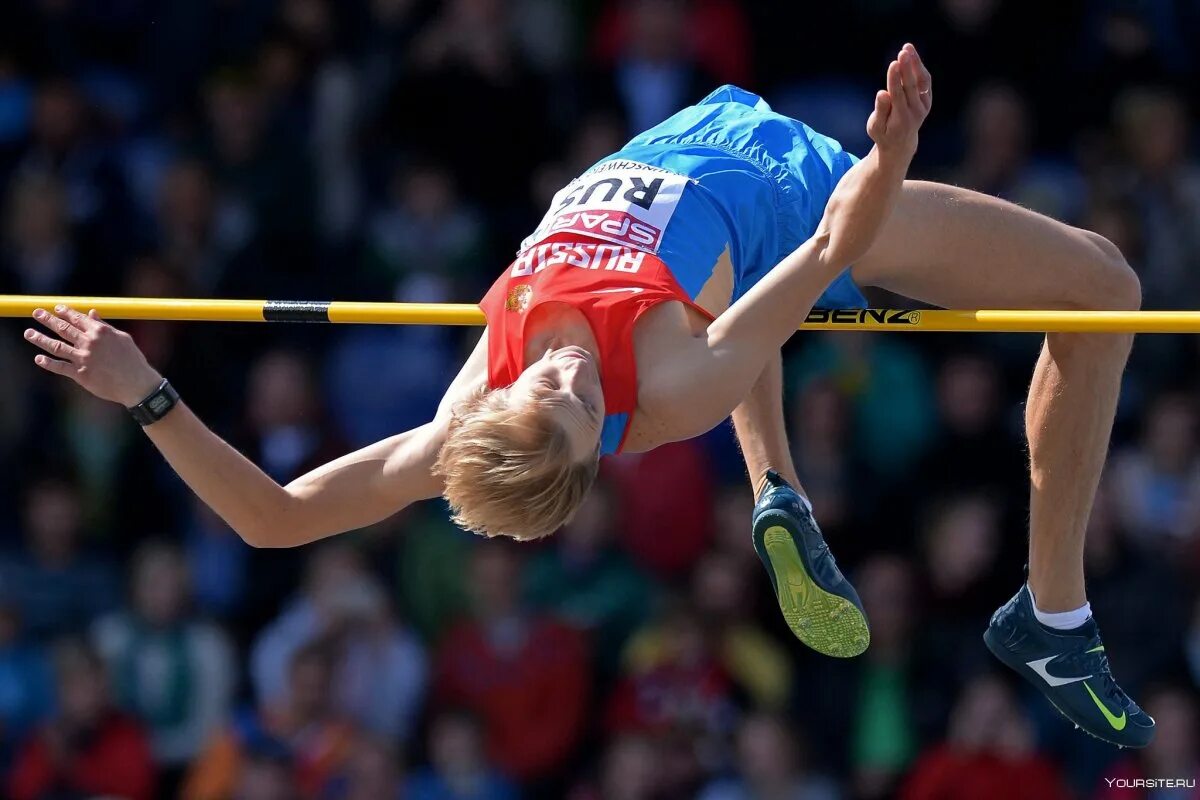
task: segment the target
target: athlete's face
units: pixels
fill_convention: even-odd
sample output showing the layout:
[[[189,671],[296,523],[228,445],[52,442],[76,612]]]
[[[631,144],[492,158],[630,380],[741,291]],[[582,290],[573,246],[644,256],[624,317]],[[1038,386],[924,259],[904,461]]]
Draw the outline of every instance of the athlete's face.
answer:
[[[572,444],[572,452],[580,461],[595,452],[604,418],[604,399],[596,359],[584,349],[576,346],[568,346],[547,351],[541,358],[529,365],[512,387],[514,398],[521,398],[526,402],[546,405],[548,412],[568,435]]]

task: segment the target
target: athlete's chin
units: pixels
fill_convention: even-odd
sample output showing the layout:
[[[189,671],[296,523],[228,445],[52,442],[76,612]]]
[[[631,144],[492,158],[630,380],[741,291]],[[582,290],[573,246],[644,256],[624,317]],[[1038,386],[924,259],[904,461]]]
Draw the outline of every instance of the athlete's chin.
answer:
[[[576,345],[566,345],[555,350],[551,356],[562,359],[568,359],[573,358],[587,361],[590,360],[590,355],[586,349]]]

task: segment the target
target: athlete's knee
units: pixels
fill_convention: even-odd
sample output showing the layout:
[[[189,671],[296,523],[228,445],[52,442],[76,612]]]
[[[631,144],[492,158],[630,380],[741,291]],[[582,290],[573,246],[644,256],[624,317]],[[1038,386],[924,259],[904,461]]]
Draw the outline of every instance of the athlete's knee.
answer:
[[[1100,234],[1085,230],[1080,231],[1089,246],[1088,261],[1084,279],[1076,281],[1065,290],[1064,307],[1074,310],[1132,311],[1140,309],[1142,301],[1140,280],[1117,246]],[[1122,368],[1129,355],[1133,341],[1133,335],[1087,335],[1051,333],[1047,335],[1047,344],[1052,355],[1061,365],[1075,360],[1109,364],[1118,369]]]
[[[1118,247],[1105,237],[1095,232],[1083,230],[1083,234],[1093,251],[1093,268],[1087,280],[1074,287],[1076,296],[1071,304],[1084,310],[1137,310],[1141,308],[1142,294],[1140,279],[1128,263]]]

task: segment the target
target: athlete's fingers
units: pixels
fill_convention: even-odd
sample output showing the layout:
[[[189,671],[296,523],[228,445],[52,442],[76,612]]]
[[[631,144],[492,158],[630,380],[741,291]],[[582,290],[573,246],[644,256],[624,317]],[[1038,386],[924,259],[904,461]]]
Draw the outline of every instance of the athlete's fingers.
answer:
[[[92,322],[95,330],[106,329],[115,330],[112,325],[103,320],[96,309],[90,309],[85,317]]]
[[[886,91],[880,90],[876,96],[874,109],[868,120],[867,127],[868,135],[874,140],[880,139],[886,131],[888,121],[892,107],[892,100]]]
[[[914,47],[911,52],[917,68],[918,76],[918,88],[923,90],[929,87],[931,78],[930,73],[922,58],[917,50]]]
[[[913,53],[908,53],[905,58],[904,87],[911,107],[918,119],[925,114],[925,99],[920,92],[920,69],[917,65],[917,55]]]
[[[917,66],[916,55],[906,45],[895,58],[900,63],[900,82],[904,87],[905,95],[904,99],[905,103],[913,103],[917,101]]]
[[[879,119],[880,123],[885,125],[893,107],[893,99],[889,93],[882,90],[876,93],[875,112]]]
[[[93,330],[97,327],[97,323],[87,316],[66,305],[60,305],[55,306],[55,314],[59,317],[66,320],[80,330],[85,332]]]
[[[34,360],[36,365],[49,372],[76,380],[79,373],[79,367],[65,361],[56,360],[44,355],[37,355]]]
[[[68,321],[52,314],[43,309],[39,308],[33,312],[33,318],[48,329],[69,342],[79,343],[82,338],[83,333]]]
[[[26,340],[46,352],[60,359],[73,360],[80,355],[78,350],[61,340],[53,338],[32,329],[27,329],[24,334]]]
[[[903,92],[900,63],[892,60],[887,71],[886,84],[887,93],[890,95],[893,102],[901,102],[903,97]]]
[[[906,95],[906,99],[914,109],[921,109],[921,99],[919,93],[919,69],[914,51],[904,50],[902,54],[901,64],[903,69],[902,78]]]
[[[932,103],[932,80],[931,73],[925,65],[919,53],[913,44],[909,43],[904,45],[904,50],[909,52],[915,68],[915,77],[913,81],[916,88],[921,110],[927,113]]]

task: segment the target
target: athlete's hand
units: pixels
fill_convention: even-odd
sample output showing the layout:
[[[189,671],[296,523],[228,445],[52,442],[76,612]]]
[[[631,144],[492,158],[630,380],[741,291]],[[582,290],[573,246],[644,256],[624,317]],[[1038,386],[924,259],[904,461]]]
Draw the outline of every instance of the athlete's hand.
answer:
[[[886,89],[877,92],[874,110],[868,119],[867,132],[882,153],[911,158],[917,147],[918,131],[928,114],[932,104],[932,88],[931,76],[913,45],[905,44],[894,61],[889,66],[886,77]]]
[[[49,354],[35,356],[35,363],[45,371],[68,377],[95,396],[130,407],[139,403],[155,390],[162,380],[129,335],[102,321],[95,310],[84,314],[61,304],[52,312],[39,308],[32,314],[35,320],[55,335],[51,336],[33,329],[25,330],[25,339]]]

